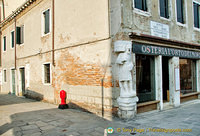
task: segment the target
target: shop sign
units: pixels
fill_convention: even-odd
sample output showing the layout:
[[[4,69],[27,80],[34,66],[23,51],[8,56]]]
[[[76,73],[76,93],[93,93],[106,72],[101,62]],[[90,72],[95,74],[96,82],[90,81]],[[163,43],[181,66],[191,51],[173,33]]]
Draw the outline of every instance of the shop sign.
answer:
[[[174,56],[178,57],[187,58],[199,59],[200,57],[200,52],[194,51],[185,50],[173,48],[162,47],[149,45],[143,44],[134,43],[133,46],[133,52],[138,54],[153,55],[157,55],[170,56]]]

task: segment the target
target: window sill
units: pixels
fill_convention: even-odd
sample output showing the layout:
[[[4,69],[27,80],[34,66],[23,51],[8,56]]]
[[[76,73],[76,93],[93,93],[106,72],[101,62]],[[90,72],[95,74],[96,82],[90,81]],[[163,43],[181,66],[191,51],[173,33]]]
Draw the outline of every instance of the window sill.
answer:
[[[176,22],[177,25],[183,27],[187,27],[187,25],[185,24],[179,23],[181,22]]]
[[[134,7],[133,12],[144,16],[149,17],[151,16],[150,12],[141,10],[136,8],[135,9]]]
[[[50,32],[46,34],[42,34],[41,38],[42,37],[45,37],[51,34],[50,33]]]
[[[51,83],[43,83],[43,85],[50,86],[51,86]]]
[[[160,15],[160,19],[166,21],[171,22],[171,19],[169,18],[161,17]]]
[[[194,30],[200,32],[200,28],[194,27],[193,28]]]

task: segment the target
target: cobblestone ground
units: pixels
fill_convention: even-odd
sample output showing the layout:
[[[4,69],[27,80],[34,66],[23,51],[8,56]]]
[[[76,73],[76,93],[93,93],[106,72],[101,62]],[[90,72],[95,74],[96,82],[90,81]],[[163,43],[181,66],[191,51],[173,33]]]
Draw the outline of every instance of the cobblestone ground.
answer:
[[[132,120],[128,121],[123,121],[114,117],[112,121],[106,120],[93,114],[79,111],[73,109],[61,110],[57,109],[56,105],[45,103],[23,98],[20,98],[12,95],[4,94],[0,94],[0,135],[7,136],[70,136],[130,136],[128,135],[144,136],[200,136],[200,100],[193,101],[182,106],[178,108],[173,109],[160,112],[153,112],[149,113],[141,114]],[[111,126],[115,131],[111,134],[106,134],[104,130]],[[162,131],[190,131],[192,132],[151,132],[154,131]]]

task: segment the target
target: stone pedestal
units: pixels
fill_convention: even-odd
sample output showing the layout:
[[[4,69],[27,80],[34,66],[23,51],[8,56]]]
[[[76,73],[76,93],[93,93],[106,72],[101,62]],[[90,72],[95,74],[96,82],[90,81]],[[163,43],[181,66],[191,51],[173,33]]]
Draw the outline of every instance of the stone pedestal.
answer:
[[[125,119],[129,119],[134,117],[136,113],[137,109],[136,110],[137,105],[136,107],[136,102],[138,101],[138,97],[126,98],[120,97],[117,99],[118,105],[119,103],[118,115],[120,118]]]
[[[117,100],[119,107],[118,112],[118,116],[123,119],[129,119],[134,117],[136,113],[137,109],[135,108],[137,107],[136,104],[138,100],[138,98],[136,95],[136,85],[132,83],[136,83],[133,81],[132,74],[134,70],[135,72],[135,61],[132,59],[135,59],[135,55],[133,55],[132,50],[132,42],[128,41],[116,41],[114,44],[114,50],[117,54],[118,56],[116,61],[116,65],[117,63],[119,74],[118,72],[120,91],[120,95]]]

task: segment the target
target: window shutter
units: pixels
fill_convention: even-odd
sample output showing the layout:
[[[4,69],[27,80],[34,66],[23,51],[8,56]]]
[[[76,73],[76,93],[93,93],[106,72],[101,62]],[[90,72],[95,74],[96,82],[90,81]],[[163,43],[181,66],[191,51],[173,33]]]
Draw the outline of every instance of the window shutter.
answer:
[[[165,0],[165,17],[168,18],[169,18],[169,14],[168,9],[169,8],[168,4],[168,0]]]
[[[146,0],[142,0],[143,4],[143,10],[146,11],[147,11],[147,5]]]
[[[4,51],[6,51],[6,36],[4,36]]]
[[[47,10],[47,12],[46,10],[44,14],[46,15],[44,15],[45,21],[45,32],[43,33],[47,34],[49,31],[49,10]]]
[[[21,28],[20,27],[16,27],[16,44],[21,44],[20,38],[21,40],[21,33],[20,35]]]
[[[199,28],[199,11],[198,7],[199,5],[195,3],[193,3],[194,9],[194,26],[198,28]]]
[[[161,17],[165,17],[165,0],[160,0],[160,15]]]
[[[14,48],[14,32],[15,31],[11,32],[11,40],[12,44],[11,42],[11,47]]]
[[[142,11],[142,1],[144,0],[135,0],[135,8],[141,9]]]
[[[20,42],[21,44],[24,43],[24,24],[21,28],[20,35]]]
[[[183,1],[181,0],[176,0],[177,12],[177,21],[181,23],[183,23]]]

